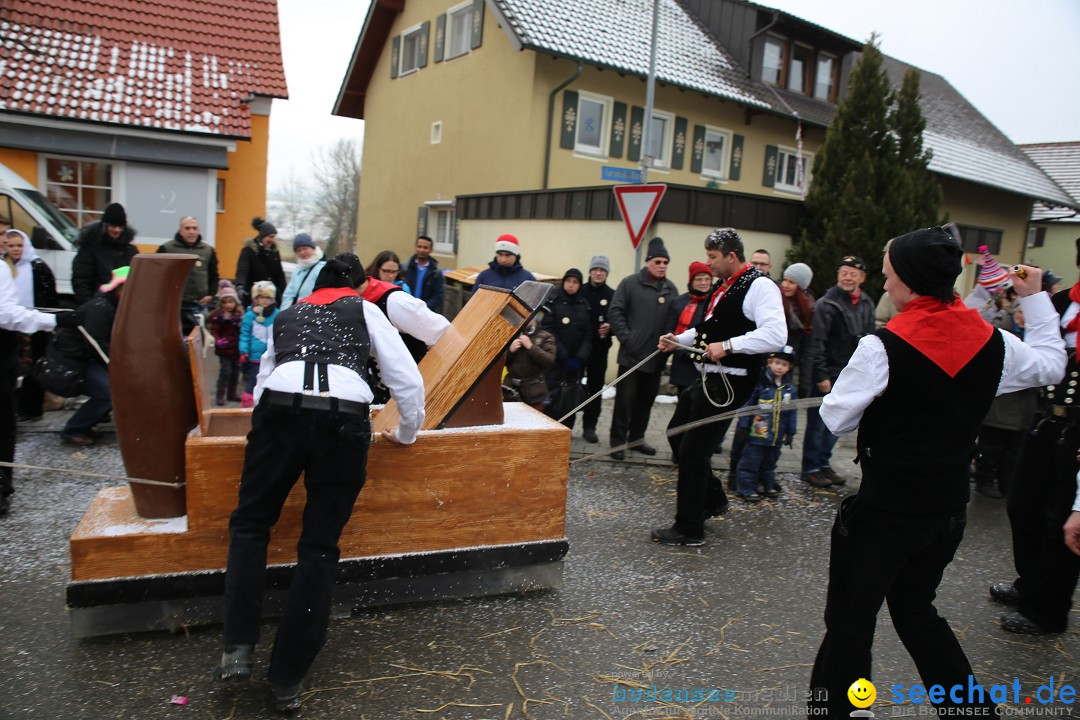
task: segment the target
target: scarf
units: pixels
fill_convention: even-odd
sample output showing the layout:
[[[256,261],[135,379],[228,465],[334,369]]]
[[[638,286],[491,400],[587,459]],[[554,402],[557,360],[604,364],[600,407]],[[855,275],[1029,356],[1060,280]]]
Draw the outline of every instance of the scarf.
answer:
[[[709,291],[697,291],[690,287],[688,293],[690,296],[688,304],[681,313],[674,331],[676,335],[680,334],[689,328],[694,317],[699,304],[708,297]]]
[[[296,261],[297,266],[302,269],[306,269],[310,268],[319,262],[323,260],[324,256],[323,250],[319,247],[316,247],[312,255],[305,261],[297,256]]]
[[[800,288],[796,288],[795,294],[791,297],[784,295],[782,296],[785,312],[785,314],[796,317],[802,326],[802,331],[807,335],[811,334],[812,328],[812,317],[813,313],[811,301],[808,295]]]
[[[930,296],[920,296],[907,304],[902,312],[892,318],[885,327],[911,345],[953,378],[985,344],[995,330],[982,318],[977,310],[967,308],[960,302],[946,304]]]
[[[1080,313],[1067,324],[1065,331],[1066,334],[1076,332],[1080,329]],[[1069,297],[1070,301],[1080,304],[1080,282],[1077,282],[1069,291]]]

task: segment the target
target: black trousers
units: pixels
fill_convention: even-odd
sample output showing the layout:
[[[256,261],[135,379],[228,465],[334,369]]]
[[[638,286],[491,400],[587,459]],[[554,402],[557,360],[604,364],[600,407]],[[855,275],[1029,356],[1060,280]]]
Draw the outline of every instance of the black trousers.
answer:
[[[1051,418],[1036,425],[1025,440],[1007,499],[1007,511],[1012,531],[1014,563],[1018,575],[1015,585],[1020,594],[1018,609],[1024,616],[1047,630],[1058,632],[1067,628],[1074,593],[1080,573],[1080,558],[1064,545],[1062,528],[1071,511],[1076,492],[1077,450],[1080,445],[1080,427],[1067,419]]]
[[[826,633],[812,670],[810,707],[824,709],[828,718],[847,718],[853,707],[846,696],[849,686],[859,678],[873,679],[871,652],[877,617],[883,602],[887,602],[896,632],[914,661],[925,688],[938,683],[947,689],[959,683],[965,687],[972,669],[956,637],[946,620],[938,615],[933,602],[945,568],[950,563],[962,539],[966,523],[966,510],[930,515],[902,515],[863,504],[857,495],[843,499],[833,527],[825,619]],[[987,696],[979,706],[994,707]],[[955,705],[950,699],[945,706]]]
[[[307,497],[303,515],[303,526],[297,547],[297,560],[286,605],[273,648],[268,678],[273,685],[290,686],[303,680],[325,640],[339,555],[338,541],[365,480],[371,423],[367,417],[267,404],[265,396],[254,412],[246,450],[237,507],[230,517],[230,543],[226,573],[224,639],[226,645],[258,643],[270,528],[276,523],[286,498],[302,471]]]
[[[28,368],[22,379],[17,395],[17,409],[19,414],[31,417],[37,417],[43,415],[44,389],[34,380]],[[50,332],[42,331],[29,336],[30,362],[30,369],[37,359],[43,356],[52,335]]]
[[[677,504],[675,522],[676,529],[690,536],[699,537],[704,534],[704,522],[712,512],[728,502],[721,482],[712,472],[711,459],[715,448],[733,420],[729,418],[689,430],[671,439],[673,455],[678,458]],[[708,373],[704,384],[700,378],[684,391],[687,396],[684,403],[682,396],[668,426],[669,430],[691,422],[707,418],[741,408],[752,393],[756,379],[749,376],[728,375],[735,398],[722,408],[715,407],[706,396],[705,388],[713,401],[724,402],[727,398],[727,391],[718,373]]]
[[[979,455],[975,461],[974,479],[978,487],[996,487],[1004,494],[1008,494],[1008,489],[1014,476],[1025,433],[1021,430],[1012,430],[984,425],[980,428],[977,448]]]
[[[610,440],[612,447],[642,439],[649,423],[652,407],[659,389],[662,372],[648,373],[639,370],[624,378],[616,387],[616,397],[610,432]],[[619,365],[619,375],[629,371],[632,366]]]
[[[603,387],[607,369],[608,359],[607,349],[602,352],[593,352],[585,366],[586,388],[587,396],[590,397],[597,393]],[[587,405],[583,411],[583,428],[595,430],[601,410],[601,398],[598,397]]]
[[[18,369],[17,347],[18,337],[16,333],[0,329],[0,461],[12,463],[14,459],[16,430],[15,409],[15,386]],[[0,496],[7,496],[14,492],[11,468],[0,468]]]

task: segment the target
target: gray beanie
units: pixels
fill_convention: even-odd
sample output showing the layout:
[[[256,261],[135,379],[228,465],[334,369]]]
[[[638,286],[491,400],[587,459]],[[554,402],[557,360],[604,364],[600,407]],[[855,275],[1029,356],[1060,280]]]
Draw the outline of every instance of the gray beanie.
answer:
[[[813,278],[813,271],[806,263],[794,263],[785,269],[783,273],[783,277],[790,279],[801,289],[805,291],[811,283]]]
[[[254,217],[251,224],[257,232],[256,241],[260,240],[269,235],[276,235],[277,231],[274,225],[260,217]]]
[[[314,249],[316,246],[314,242],[309,234],[301,232],[294,237],[293,244],[293,249],[294,251],[303,246],[309,247]]]
[[[610,273],[610,262],[608,257],[604,255],[597,255],[592,258],[589,267],[589,272],[593,269],[601,269],[609,273]]]

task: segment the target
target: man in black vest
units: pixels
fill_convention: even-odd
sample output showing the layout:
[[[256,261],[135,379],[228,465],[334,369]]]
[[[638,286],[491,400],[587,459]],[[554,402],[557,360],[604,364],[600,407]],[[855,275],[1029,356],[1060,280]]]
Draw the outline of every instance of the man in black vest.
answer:
[[[994,583],[989,589],[992,600],[1017,608],[1001,618],[1003,630],[1015,633],[1036,634],[1065,632],[1072,608],[1072,599],[1080,574],[1080,559],[1061,543],[1061,528],[1069,517],[1077,489],[1078,451],[1080,447],[1080,397],[1075,397],[1076,384],[1080,379],[1080,364],[1076,360],[1077,332],[1080,327],[1080,282],[1072,288],[1055,294],[1052,299],[1069,357],[1065,382],[1044,389],[1042,411],[1035,421],[1034,429],[1025,439],[1016,465],[1023,470],[1008,487],[1007,510],[1012,532],[1014,563],[1018,578],[1013,582]],[[1080,242],[1077,238],[1077,264],[1080,268]]]
[[[611,326],[608,317],[611,303],[615,292],[606,282],[610,269],[610,262],[607,256],[597,255],[592,258],[589,269],[589,282],[582,287],[581,294],[589,304],[593,331],[590,355],[585,365],[586,393],[590,397],[600,391],[604,384],[608,363],[608,357],[612,342]],[[596,429],[601,408],[601,399],[597,398],[585,406],[583,413],[583,437],[587,443],[598,443]]]
[[[369,356],[383,361],[382,379],[396,399],[401,417],[399,426],[382,431],[384,440],[411,445],[424,418],[423,380],[396,330],[382,314],[353,290],[363,276],[358,262],[353,266],[334,258],[321,271],[313,293],[277,315],[255,390],[257,401],[246,448],[237,506],[230,518],[230,541],[225,582],[224,651],[213,676],[220,681],[250,679],[254,647],[258,643],[269,536],[287,497],[302,471],[306,493],[304,517],[289,594],[274,644],[268,673],[278,712],[299,710],[302,682],[325,640],[332,600],[339,539],[365,481],[370,432],[369,405],[373,395],[366,375]]]
[[[660,338],[660,348],[670,352],[676,345],[694,345],[705,352],[705,381],[699,378],[683,393],[690,393],[689,402],[680,402],[669,424],[669,429],[742,407],[752,392],[762,371],[764,354],[778,349],[786,343],[787,328],[781,295],[777,284],[746,261],[742,240],[733,228],[719,228],[706,238],[705,247],[710,268],[719,280],[710,297],[703,322],[677,336],[669,332]],[[704,522],[710,517],[722,514],[728,509],[728,501],[721,482],[712,472],[710,456],[731,423],[731,419],[702,425],[672,439],[673,455],[678,458],[677,510],[673,526],[652,531],[653,540],[662,544],[698,546],[704,544]]]
[[[994,704],[986,693],[966,694],[972,669],[953,631],[932,605],[936,590],[963,536],[969,492],[969,471],[980,424],[995,395],[1060,380],[1065,366],[1064,345],[1054,323],[1056,316],[1046,293],[1039,292],[1042,272],[1026,267],[1027,278],[1013,277],[1027,323],[1025,341],[993,328],[957,299],[952,287],[961,270],[962,249],[943,228],[928,228],[897,237],[887,247],[884,262],[885,289],[899,312],[882,330],[863,338],[821,406],[821,418],[834,434],[845,434],[859,427],[857,449],[863,479],[858,493],[842,500],[833,528],[825,618],[826,632],[812,672],[810,705],[820,717],[847,717],[853,708],[846,695],[854,681],[872,676],[871,650],[877,614],[887,600],[894,627],[918,668],[924,687],[943,686],[947,696],[935,705],[954,707],[967,702],[991,716]],[[948,691],[958,684],[962,689],[960,702]]]

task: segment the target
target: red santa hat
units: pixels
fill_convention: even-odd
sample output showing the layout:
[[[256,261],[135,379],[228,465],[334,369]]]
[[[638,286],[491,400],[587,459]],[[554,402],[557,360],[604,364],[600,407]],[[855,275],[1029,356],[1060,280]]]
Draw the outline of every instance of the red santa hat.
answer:
[[[977,280],[978,284],[991,291],[996,290],[1006,282],[1008,278],[1006,270],[989,254],[987,246],[983,245],[977,249],[983,256],[982,261]]]
[[[520,257],[521,253],[519,241],[516,237],[510,234],[504,234],[499,236],[495,243],[495,252],[508,252]]]

